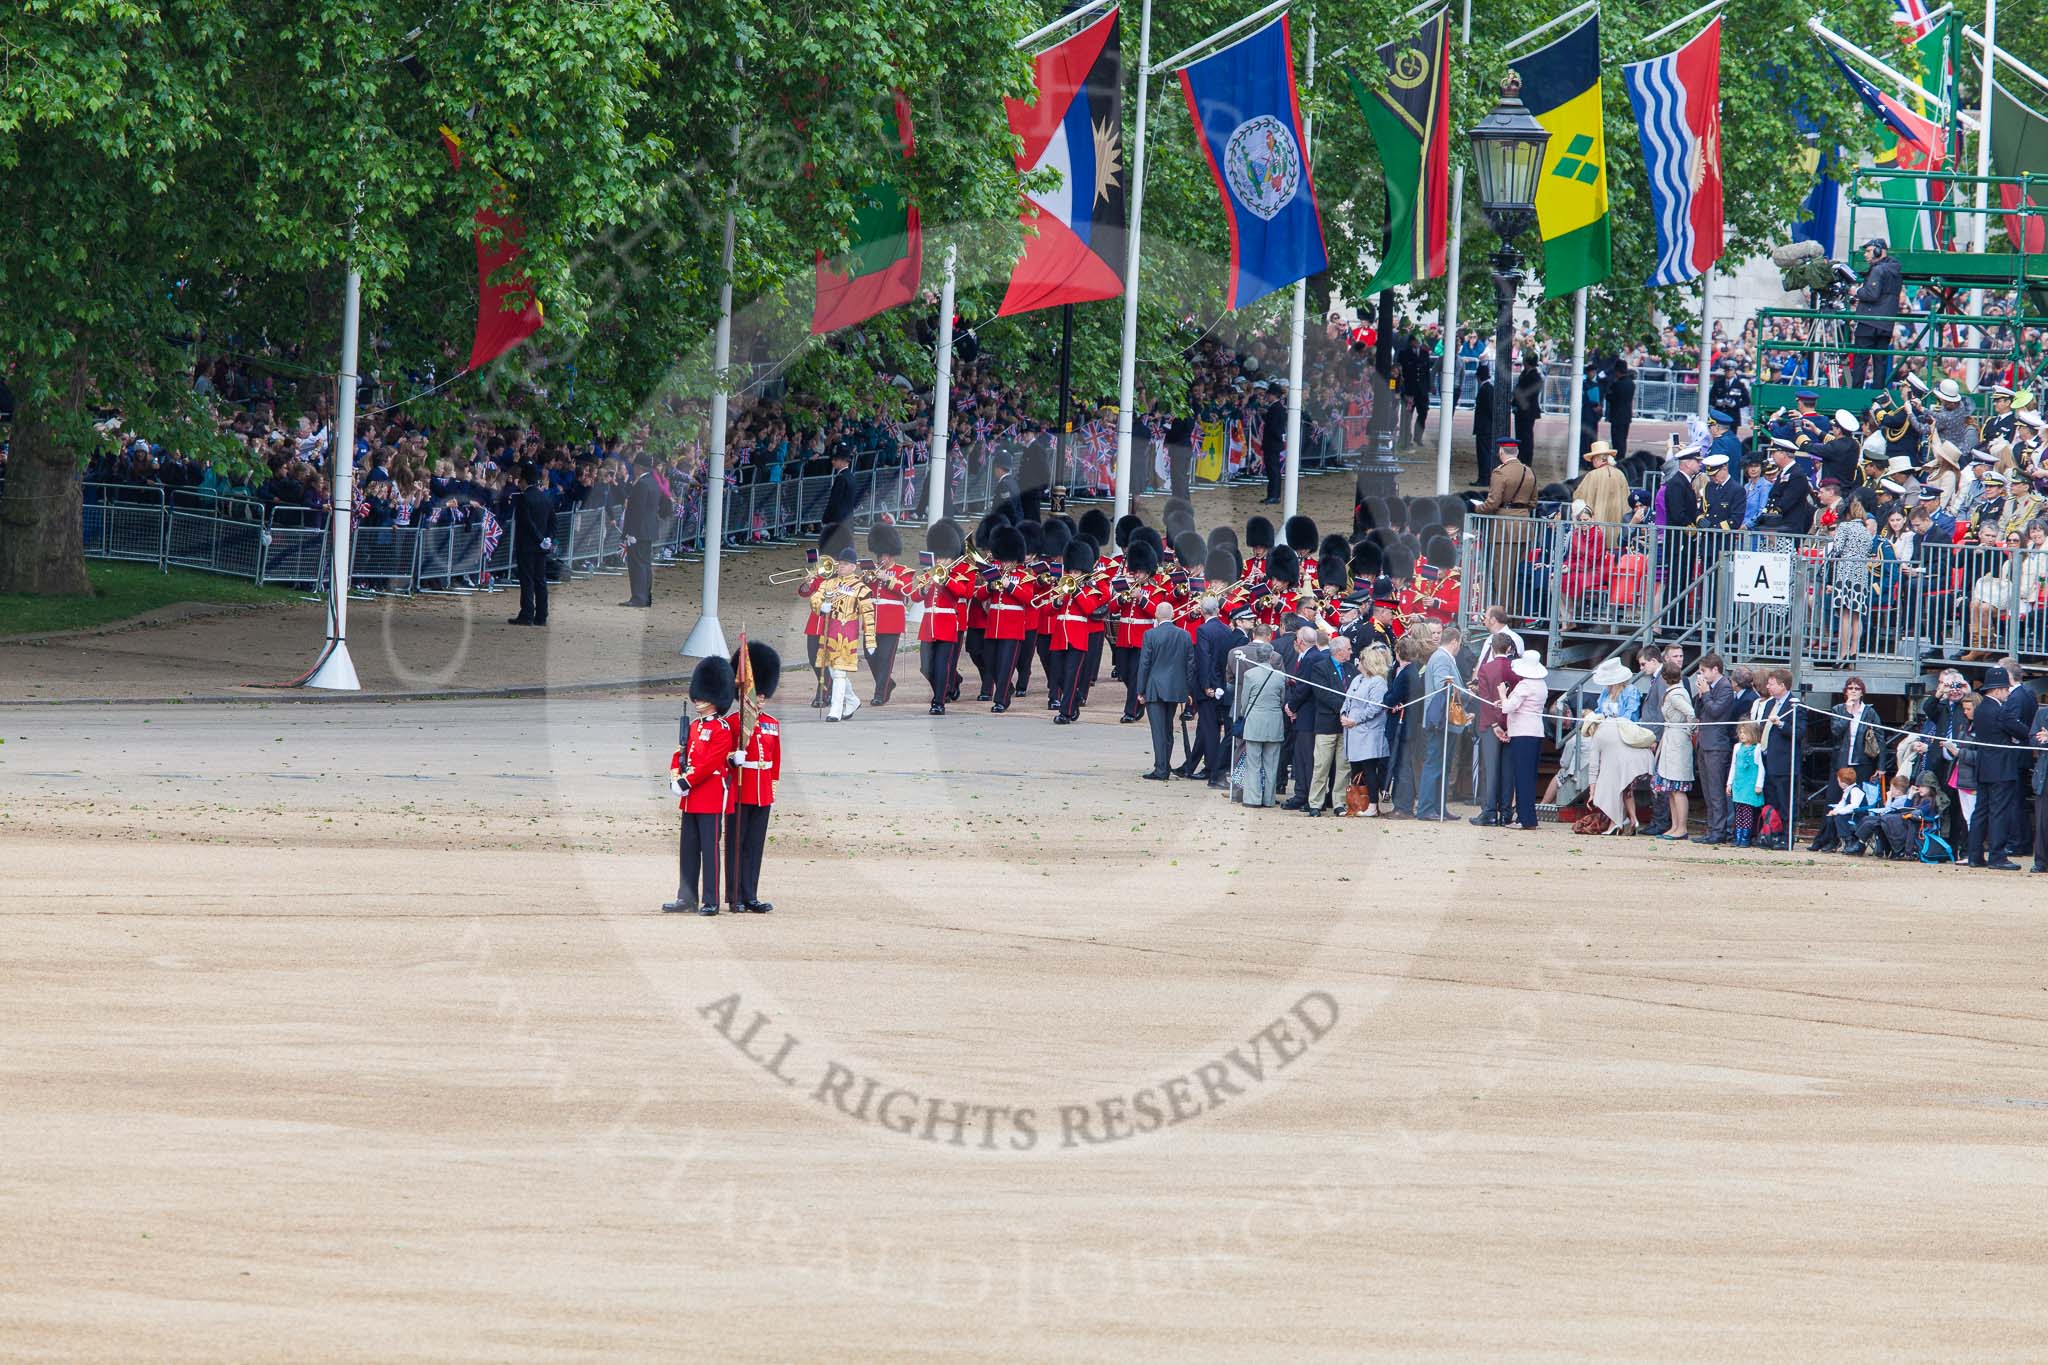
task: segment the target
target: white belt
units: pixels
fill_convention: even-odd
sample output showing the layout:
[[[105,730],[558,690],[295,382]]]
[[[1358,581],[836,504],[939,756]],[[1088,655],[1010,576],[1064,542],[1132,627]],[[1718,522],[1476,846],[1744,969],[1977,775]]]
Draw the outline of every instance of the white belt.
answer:
[[[955,609],[950,607],[929,606],[925,608],[927,614],[956,614]]]
[[[1026,608],[1018,604],[1004,603],[988,603],[988,610],[1025,610]]]
[[[771,762],[766,760],[744,760],[735,766],[747,769],[765,770],[772,766]]]
[[[1055,620],[1075,622],[1086,622],[1088,618],[1086,616],[1077,614],[1060,614],[1055,617]]]
[[[1118,624],[1127,625],[1148,625],[1153,623],[1154,618],[1143,618],[1121,617],[1116,619]]]

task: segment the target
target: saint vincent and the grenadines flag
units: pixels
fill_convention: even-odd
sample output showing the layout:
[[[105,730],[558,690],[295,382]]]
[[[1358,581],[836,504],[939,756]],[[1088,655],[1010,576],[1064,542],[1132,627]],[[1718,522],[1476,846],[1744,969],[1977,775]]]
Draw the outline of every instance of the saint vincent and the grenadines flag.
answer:
[[[921,275],[922,253],[921,221],[917,208],[907,204],[898,188],[887,184],[865,186],[856,197],[861,201],[849,230],[850,251],[829,261],[822,250],[816,254],[815,295],[811,333],[821,334],[859,323],[886,310],[910,302],[915,297]],[[902,156],[907,159],[915,153],[912,120],[908,99],[899,90],[893,101]]]
[[[1450,97],[1448,71],[1449,42],[1447,14],[1441,14],[1411,37],[1375,49],[1387,81],[1383,89],[1370,91],[1357,74],[1347,68],[1346,77],[1379,151],[1385,177],[1388,223],[1380,267],[1362,292],[1369,293],[1442,275],[1447,267]]]
[[[1122,292],[1126,253],[1126,202],[1128,175],[1123,154],[1122,78],[1118,11],[1113,9],[1086,28],[1038,55],[1034,65],[1034,100],[1004,100],[1010,129],[1023,143],[1015,161],[1020,172],[1057,171],[1057,186],[1024,194],[1020,218],[1027,228],[1022,253],[1014,268],[998,314],[1003,316],[1114,297]]]
[[[1529,113],[1550,133],[1537,186],[1536,211],[1544,252],[1545,298],[1557,298],[1608,278],[1612,268],[1607,174],[1601,101],[1598,13],[1561,38],[1509,64],[1522,80],[1521,98]]]

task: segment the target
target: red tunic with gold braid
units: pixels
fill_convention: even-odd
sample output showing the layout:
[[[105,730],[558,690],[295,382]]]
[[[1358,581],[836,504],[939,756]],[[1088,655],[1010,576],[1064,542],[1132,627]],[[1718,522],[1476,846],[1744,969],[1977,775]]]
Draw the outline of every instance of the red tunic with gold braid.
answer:
[[[1089,580],[1085,583],[1073,595],[1050,605],[1047,632],[1048,648],[1053,651],[1087,648],[1092,631],[1091,613],[1106,600],[1107,589]]]
[[[764,711],[757,716],[754,731],[734,768],[735,776],[728,801],[727,814],[733,813],[739,805],[773,806],[781,764],[779,721]],[[733,737],[733,749],[737,752],[741,718],[736,708],[727,718]]]
[[[827,580],[827,575],[815,571],[798,589],[796,595],[808,604]],[[812,604],[809,611],[804,632],[806,636],[816,637],[823,633],[824,623],[823,615]]]
[[[1153,624],[1157,604],[1173,600],[1172,589],[1162,576],[1155,574],[1149,577],[1131,581],[1125,594],[1118,597],[1112,608],[1111,623],[1114,630],[1111,643],[1116,648],[1141,648],[1145,634]]]
[[[984,583],[980,589],[980,598],[988,612],[987,637],[996,640],[1023,640],[1036,610],[1030,605],[1036,594],[1036,582],[1018,566],[1009,566],[992,581]]]

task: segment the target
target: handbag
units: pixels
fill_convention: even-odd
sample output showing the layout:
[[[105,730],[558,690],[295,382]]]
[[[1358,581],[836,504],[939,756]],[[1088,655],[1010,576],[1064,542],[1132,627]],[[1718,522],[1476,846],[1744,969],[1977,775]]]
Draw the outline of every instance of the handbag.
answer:
[[[1461,694],[1453,690],[1448,696],[1447,719],[1448,727],[1461,730],[1470,723],[1470,717],[1463,704]]]
[[[1629,747],[1639,749],[1654,749],[1657,745],[1657,737],[1655,733],[1642,725],[1625,717],[1617,717],[1623,743]]]

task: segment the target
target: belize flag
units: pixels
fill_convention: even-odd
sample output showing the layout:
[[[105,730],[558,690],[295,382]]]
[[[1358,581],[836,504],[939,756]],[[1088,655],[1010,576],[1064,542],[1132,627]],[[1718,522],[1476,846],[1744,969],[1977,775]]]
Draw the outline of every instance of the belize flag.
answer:
[[[1053,189],[1026,193],[1020,218],[1028,229],[1022,254],[1014,269],[998,314],[1002,316],[1118,296],[1124,287],[1127,175],[1122,146],[1122,93],[1118,11],[1112,8],[1103,18],[1035,58],[1035,101],[1004,100],[1010,128],[1023,144],[1015,162],[1021,172],[1056,170],[1060,182]]]
[[[1230,237],[1231,271],[1225,306],[1234,310],[1327,268],[1325,244],[1313,188],[1295,85],[1287,14],[1283,14],[1261,30],[1179,71],[1183,92],[1226,211]]]
[[[1648,283],[1653,287],[1682,283],[1698,277],[1717,260],[1723,249],[1723,208],[1719,108],[1720,21],[1718,17],[1676,52],[1623,67],[1624,79],[1636,116],[1653,208],[1658,249],[1657,266]]]

